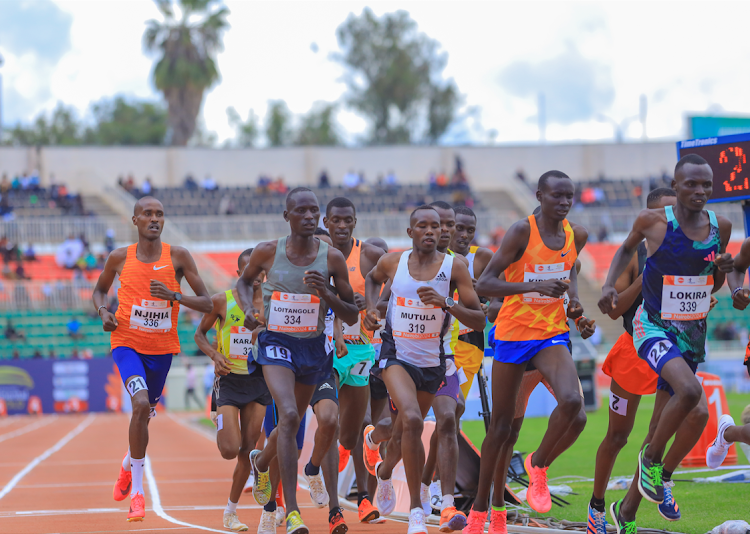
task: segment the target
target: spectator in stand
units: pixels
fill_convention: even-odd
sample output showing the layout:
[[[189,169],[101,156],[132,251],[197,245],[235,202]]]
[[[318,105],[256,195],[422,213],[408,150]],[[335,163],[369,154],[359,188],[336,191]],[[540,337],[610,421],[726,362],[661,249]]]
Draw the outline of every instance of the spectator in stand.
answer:
[[[197,183],[191,174],[188,174],[185,179],[184,184],[184,188],[191,191],[196,190],[198,189],[198,185]]]
[[[430,192],[434,192],[437,188],[437,175],[434,171],[430,171],[428,179],[428,189]]]
[[[209,173],[207,174],[200,184],[202,188],[207,191],[211,191],[215,190],[219,187],[216,182]]]
[[[43,356],[40,350],[38,349],[36,349],[33,355],[34,360],[35,359],[39,359],[43,358]]]
[[[4,337],[8,340],[13,341],[20,340],[25,342],[26,338],[24,334],[12,325],[11,319],[8,319],[6,325],[4,332]]]
[[[1,194],[5,194],[7,192],[11,189],[11,183],[9,179],[8,178],[7,173],[3,173],[2,178],[0,181],[0,192]]]
[[[385,185],[388,190],[394,190],[398,189],[398,183],[396,175],[393,170],[389,170],[385,178]]]
[[[114,239],[115,235],[115,231],[111,228],[106,231],[106,236],[104,242],[105,249],[106,249],[108,254],[112,252],[115,248],[115,243]]]
[[[84,249],[84,245],[82,241],[71,234],[58,248],[56,255],[56,262],[59,267],[70,269],[75,268],[78,261],[82,256]]]
[[[26,261],[36,261],[37,259],[35,252],[35,251],[31,242],[29,242],[23,254],[23,259]]]
[[[34,169],[30,175],[28,185],[28,189],[35,191],[40,189],[40,179],[38,170]]]
[[[527,178],[525,172],[520,166],[516,171],[515,176],[517,179],[524,183],[527,183]]]
[[[153,189],[150,177],[146,177],[146,178],[141,188],[141,192],[144,196],[151,195],[153,190]]]
[[[436,183],[439,190],[443,190],[447,189],[448,185],[448,179],[444,171],[441,170],[440,174],[436,177]]]
[[[343,179],[343,184],[346,189],[351,191],[355,191],[359,188],[360,182],[360,176],[351,168],[345,175]]]
[[[268,194],[270,190],[269,188],[271,184],[272,180],[268,177],[262,174],[258,177],[257,194]]]
[[[83,262],[82,268],[88,271],[96,270],[97,265],[97,261],[96,257],[91,251],[89,247],[87,246],[84,253],[83,257],[81,258],[82,264]]]
[[[285,194],[288,192],[288,188],[284,182],[284,178],[280,176],[269,185],[270,191],[276,194]]]
[[[132,192],[135,188],[135,181],[133,175],[131,174],[133,173],[129,174],[125,183],[125,188],[128,192]]]
[[[21,182],[18,176],[15,176],[12,182],[11,186],[12,190],[19,190],[21,187]]]
[[[324,169],[323,169],[319,177],[319,188],[323,189],[330,188],[330,183],[328,175],[326,170]]]
[[[12,359],[16,360],[20,359],[20,354],[18,350],[16,349],[14,349],[12,357]]]
[[[81,330],[82,325],[75,316],[66,324],[66,327],[68,332],[68,336],[73,339],[79,340],[83,338],[84,336]]]
[[[15,278],[18,280],[30,280],[31,278],[27,276],[26,276],[22,261],[18,261],[17,264],[15,271]]]
[[[56,354],[54,350],[54,347],[50,347],[49,349],[48,358],[52,359],[56,359],[57,358]]]
[[[228,194],[224,194],[221,199],[218,208],[218,215],[230,215],[234,213],[234,209],[232,201],[232,197]]]
[[[2,272],[2,277],[7,280],[11,280],[15,278],[15,275],[9,263],[3,263]]]

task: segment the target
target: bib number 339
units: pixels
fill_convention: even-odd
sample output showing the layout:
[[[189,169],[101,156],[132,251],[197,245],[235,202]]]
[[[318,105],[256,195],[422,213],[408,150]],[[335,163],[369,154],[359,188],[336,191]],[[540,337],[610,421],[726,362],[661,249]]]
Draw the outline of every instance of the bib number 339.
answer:
[[[296,333],[317,331],[320,301],[318,297],[310,294],[302,294],[284,293],[276,291],[272,295],[267,329],[272,331]]]
[[[688,276],[666,275],[663,278],[661,317],[663,319],[687,321],[706,318],[710,308],[711,292],[714,284],[713,276]]]

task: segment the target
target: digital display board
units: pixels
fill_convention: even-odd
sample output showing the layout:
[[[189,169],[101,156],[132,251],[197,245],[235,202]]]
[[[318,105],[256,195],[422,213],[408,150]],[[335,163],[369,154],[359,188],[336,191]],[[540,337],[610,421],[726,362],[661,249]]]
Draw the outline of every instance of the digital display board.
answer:
[[[736,201],[750,199],[750,166],[748,166],[748,153],[750,153],[750,133],[734,135],[704,138],[677,142],[677,155],[679,159],[688,154],[697,154],[704,158],[712,168],[714,185],[712,196],[708,203]]]
[[[720,136],[726,136],[746,133],[750,133],[750,117],[746,116],[687,116],[688,136],[692,138],[704,138]]]

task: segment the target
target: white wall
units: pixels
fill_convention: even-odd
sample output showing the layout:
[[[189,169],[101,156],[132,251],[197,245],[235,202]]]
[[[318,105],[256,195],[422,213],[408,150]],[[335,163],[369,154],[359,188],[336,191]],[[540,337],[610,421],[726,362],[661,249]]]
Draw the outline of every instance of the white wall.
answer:
[[[430,170],[452,172],[455,155],[460,155],[473,186],[480,190],[501,189],[503,182],[511,180],[517,168],[523,168],[531,182],[548,169],[562,170],[575,179],[596,178],[601,172],[610,177],[640,177],[670,172],[676,162],[675,144],[670,142],[602,144],[563,144],[481,147],[431,147],[397,146],[360,148],[306,147],[255,149],[218,149],[151,147],[53,147],[34,148],[0,147],[0,174],[6,172],[10,175],[39,168],[44,183],[48,182],[50,173],[76,191],[98,190],[106,184],[113,184],[118,176],[132,173],[139,184],[149,175],[156,186],[180,185],[189,172],[199,180],[209,172],[222,185],[244,185],[255,184],[259,175],[282,176],[289,185],[314,185],[322,168],[326,168],[333,183],[340,183],[344,174],[350,169],[364,172],[368,181],[374,181],[378,175],[394,170],[402,183],[425,182]]]

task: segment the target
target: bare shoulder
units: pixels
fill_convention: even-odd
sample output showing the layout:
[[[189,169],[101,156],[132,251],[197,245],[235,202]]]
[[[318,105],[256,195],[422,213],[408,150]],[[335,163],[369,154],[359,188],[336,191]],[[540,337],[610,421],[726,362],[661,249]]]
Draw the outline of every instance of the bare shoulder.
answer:
[[[366,257],[374,263],[376,263],[384,254],[385,256],[385,251],[380,248],[375,246],[368,243],[361,242],[362,251]]]
[[[579,224],[574,223],[570,222],[573,232],[574,236],[574,240],[576,244],[579,251],[584,247],[587,242],[589,234],[587,228]]]
[[[721,215],[716,215],[718,224],[720,231],[725,232],[731,232],[732,228],[732,224],[729,219]]]
[[[658,223],[666,223],[667,221],[666,212],[664,208],[658,208],[654,209],[643,209],[638,215],[636,219],[635,224],[639,224],[647,226]]]
[[[346,261],[341,251],[330,245],[328,248],[327,257],[330,264],[331,261],[339,263]]]
[[[469,263],[469,260],[464,256],[460,254],[455,254],[453,259],[457,259],[466,266],[468,267]]]
[[[264,254],[266,254],[272,251],[275,253],[278,243],[278,239],[276,240],[268,241],[259,243],[255,248],[253,252]]]
[[[111,261],[116,264],[125,261],[127,257],[127,251],[129,247],[120,247],[113,250],[109,255],[107,259],[108,262]]]
[[[475,259],[483,259],[487,261],[492,257],[494,253],[489,249],[484,247],[480,247],[476,250],[475,255]]]

